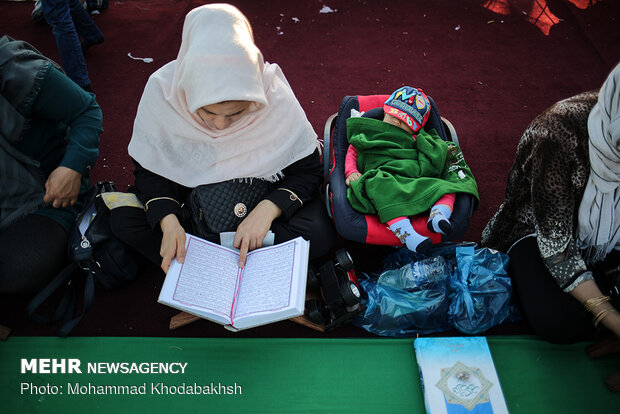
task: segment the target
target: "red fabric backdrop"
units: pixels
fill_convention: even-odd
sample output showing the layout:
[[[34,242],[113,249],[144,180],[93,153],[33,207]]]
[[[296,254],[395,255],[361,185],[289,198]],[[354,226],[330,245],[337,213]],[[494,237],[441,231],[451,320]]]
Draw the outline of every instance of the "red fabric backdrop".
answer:
[[[244,12],[253,25],[256,41],[267,61],[279,63],[316,131],[321,137],[327,116],[337,111],[343,95],[388,93],[404,84],[421,87],[436,100],[442,114],[455,125],[465,157],[478,181],[481,203],[471,221],[466,240],[479,241],[482,229],[502,201],[508,173],[521,132],[536,115],[557,100],[600,86],[611,68],[620,60],[620,2],[587,0],[487,0],[383,1],[359,0],[253,1],[231,1]],[[133,179],[127,149],[138,102],[149,74],[176,57],[185,13],[204,2],[192,0],[110,0],[108,9],[93,17],[106,36],[105,42],[88,50],[86,57],[89,73],[105,118],[100,158],[93,172],[94,179],[112,179],[120,190],[127,188]],[[95,306],[75,333],[87,335],[167,335],[167,317],[175,311],[155,303],[162,277],[154,270],[124,291],[99,293]],[[4,2],[0,2],[0,33],[31,42],[45,54],[59,62],[59,55],[49,26],[31,21],[32,2]],[[0,322],[12,324],[17,335],[43,332],[26,323],[11,299],[1,306]],[[254,330],[246,335],[275,336],[313,334],[304,328],[290,330],[290,321]],[[228,335],[224,331],[203,321],[172,334],[189,335]],[[154,58],[151,64],[127,56]],[[333,335],[362,334],[358,331],[345,330]],[[118,302],[126,314],[119,317]],[[333,12],[319,12],[327,5]]]

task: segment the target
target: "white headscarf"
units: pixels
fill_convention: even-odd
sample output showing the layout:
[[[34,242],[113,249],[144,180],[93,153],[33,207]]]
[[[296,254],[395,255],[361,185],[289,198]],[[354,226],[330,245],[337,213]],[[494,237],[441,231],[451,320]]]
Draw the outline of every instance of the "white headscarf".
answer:
[[[281,69],[275,64],[265,63],[259,49],[255,46],[249,22],[239,10],[228,4],[211,4],[192,9],[185,18],[181,46],[176,60],[164,65],[149,78],[140,102],[129,147],[129,154],[148,170],[188,187],[224,181],[236,178],[258,178],[274,181],[281,177],[283,168],[311,154],[319,146],[315,134]],[[195,113],[200,107],[231,100],[251,101],[250,112],[220,131],[210,127]]]
[[[620,63],[610,74],[599,92],[598,101],[591,111],[588,120],[589,146],[589,154],[591,169],[587,185],[579,208],[578,223],[578,244],[580,248],[586,249],[586,258],[590,261],[597,261],[603,259],[613,248],[618,248],[620,240]]]

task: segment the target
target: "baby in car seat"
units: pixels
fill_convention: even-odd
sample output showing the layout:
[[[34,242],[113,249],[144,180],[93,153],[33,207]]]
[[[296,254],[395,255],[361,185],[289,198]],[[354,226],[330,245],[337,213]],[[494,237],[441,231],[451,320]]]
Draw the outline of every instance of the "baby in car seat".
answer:
[[[431,232],[446,234],[453,228],[450,219],[454,204],[455,192],[466,192],[478,197],[475,180],[457,145],[445,142],[433,128],[428,132],[423,130],[431,111],[430,101],[421,89],[406,86],[395,90],[383,105],[384,116],[382,121],[376,119],[359,117],[347,119],[347,135],[349,142],[345,163],[345,173],[348,199],[354,209],[363,214],[378,214],[381,222],[386,223],[398,239],[412,251],[421,253],[432,245],[431,239],[415,231],[409,217],[430,210],[427,226]]]

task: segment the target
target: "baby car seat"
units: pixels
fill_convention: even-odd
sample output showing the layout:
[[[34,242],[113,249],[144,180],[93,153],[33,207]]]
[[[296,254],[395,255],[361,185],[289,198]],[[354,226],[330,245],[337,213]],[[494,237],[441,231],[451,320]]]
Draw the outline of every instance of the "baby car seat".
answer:
[[[346,121],[351,115],[351,110],[362,112],[363,116],[383,120],[383,104],[390,95],[373,95],[371,96],[345,96],[338,112],[329,117],[325,125],[323,160],[325,185],[324,189],[326,206],[338,232],[343,238],[357,242],[378,245],[402,245],[400,241],[385,224],[380,222],[377,215],[365,215],[353,210],[347,199],[347,187],[345,183],[344,170],[345,159],[348,145]],[[412,217],[413,228],[419,233],[431,238],[434,244],[446,241],[454,241],[462,238],[466,232],[475,204],[473,195],[457,192],[453,212],[451,217],[452,231],[446,235],[430,232],[427,228],[427,213]],[[441,116],[433,99],[429,96],[431,112],[424,129],[428,131],[434,128],[442,139],[458,144],[457,134],[452,124]]]

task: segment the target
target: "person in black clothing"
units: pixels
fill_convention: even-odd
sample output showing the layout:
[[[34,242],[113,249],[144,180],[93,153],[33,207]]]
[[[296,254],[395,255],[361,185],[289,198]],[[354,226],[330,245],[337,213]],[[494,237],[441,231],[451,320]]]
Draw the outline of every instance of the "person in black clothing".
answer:
[[[318,196],[318,189],[322,180],[319,145],[316,135],[278,65],[264,62],[261,52],[254,44],[251,27],[244,15],[232,5],[204,5],[189,12],[185,19],[181,47],[177,58],[151,75],[139,104],[129,151],[135,166],[135,192],[145,209],[124,207],[113,210],[111,217],[112,228],[116,235],[166,271],[174,257],[182,263],[185,253],[185,232],[191,230],[185,206],[188,195],[196,186],[236,179],[264,180],[274,183],[272,191],[250,211],[237,228],[233,245],[241,250],[240,266],[244,265],[247,252],[261,246],[266,235],[271,228],[277,243],[301,236],[310,241],[310,258],[322,256],[328,252],[335,237],[335,231]]]
[[[99,137],[102,131],[102,113],[94,95],[83,90],[64,74],[58,65],[43,55],[30,44],[2,35],[0,42],[0,111],[2,117],[0,124],[0,293],[29,293],[37,291],[65,266],[67,237],[89,189],[89,173],[99,154]]]
[[[509,274],[512,278],[523,315],[537,335],[553,343],[570,343],[592,339],[608,330],[620,339],[620,297],[618,293],[620,253],[620,65],[616,65],[599,90],[584,92],[556,103],[535,118],[522,135],[509,176],[505,199],[484,230],[481,239],[482,245],[506,252],[510,255]]]

